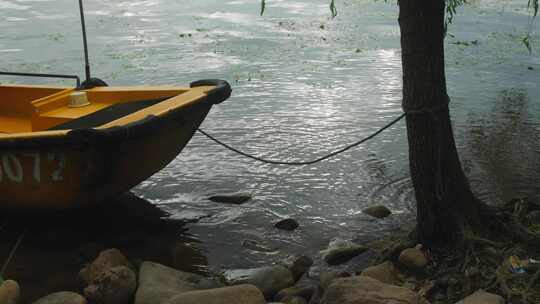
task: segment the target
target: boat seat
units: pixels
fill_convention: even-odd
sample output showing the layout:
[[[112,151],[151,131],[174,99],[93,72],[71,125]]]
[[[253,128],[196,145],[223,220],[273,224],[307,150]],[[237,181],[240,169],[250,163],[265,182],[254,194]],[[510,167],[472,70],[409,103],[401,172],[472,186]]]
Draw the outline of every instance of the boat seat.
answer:
[[[57,130],[76,129],[93,128],[98,127],[107,123],[123,117],[138,111],[156,104],[170,98],[169,96],[162,98],[143,100],[129,102],[116,104],[81,117],[58,125],[48,129],[49,130]]]
[[[0,115],[0,134],[4,133],[7,134],[17,133],[30,132],[32,131],[32,124],[30,118],[25,117],[21,116]]]

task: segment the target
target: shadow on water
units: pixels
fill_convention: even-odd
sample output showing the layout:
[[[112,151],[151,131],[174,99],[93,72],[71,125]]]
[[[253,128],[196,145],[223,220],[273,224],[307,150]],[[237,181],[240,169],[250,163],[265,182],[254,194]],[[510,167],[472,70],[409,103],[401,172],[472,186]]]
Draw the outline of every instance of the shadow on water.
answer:
[[[481,117],[470,117],[469,122],[470,127],[468,136],[470,151],[481,173],[482,178],[486,179],[483,183],[479,183],[482,198],[491,203],[501,203],[517,196],[527,196],[533,198],[537,198],[540,188],[537,175],[540,168],[540,161],[538,157],[540,150],[540,134],[538,133],[539,125],[533,115],[534,111],[530,111],[530,100],[526,91],[517,89],[502,90],[494,103],[491,111]]]
[[[6,269],[3,277],[18,281],[22,290],[22,303],[28,303],[51,292],[60,291],[81,291],[84,286],[78,278],[78,273],[83,266],[93,260],[101,250],[108,248],[119,248],[135,266],[146,260],[153,261],[186,271],[201,273],[207,273],[207,260],[197,247],[198,240],[186,232],[185,222],[166,219],[167,214],[149,202],[133,195],[127,194],[115,200],[90,209],[82,209],[53,214],[13,215],[3,215],[1,223],[0,262],[4,263],[18,238],[25,232],[21,243]]]

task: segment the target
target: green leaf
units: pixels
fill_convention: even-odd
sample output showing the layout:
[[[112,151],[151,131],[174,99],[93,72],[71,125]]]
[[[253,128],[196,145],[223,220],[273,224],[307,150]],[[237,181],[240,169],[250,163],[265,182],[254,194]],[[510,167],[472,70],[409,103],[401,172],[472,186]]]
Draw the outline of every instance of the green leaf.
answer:
[[[0,274],[0,285],[3,284],[4,280],[2,276]]]
[[[529,34],[527,34],[523,39],[522,41],[529,52],[531,55],[532,51],[532,48]]]
[[[265,0],[261,0],[261,5],[260,16],[262,16],[263,15],[265,10],[266,2]]]
[[[330,4],[330,9],[332,16],[332,18],[335,18],[336,17],[338,13],[337,9],[335,5],[335,0],[332,0]]]

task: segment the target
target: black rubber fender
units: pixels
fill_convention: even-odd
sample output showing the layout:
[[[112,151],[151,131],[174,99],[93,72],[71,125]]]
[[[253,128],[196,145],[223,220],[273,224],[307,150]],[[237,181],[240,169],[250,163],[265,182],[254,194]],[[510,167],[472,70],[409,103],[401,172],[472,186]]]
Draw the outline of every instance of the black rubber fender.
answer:
[[[217,79],[207,79],[203,80],[200,80],[189,83],[191,88],[201,86],[217,86],[207,93],[208,97],[212,102],[214,104],[218,104],[229,98],[231,95],[232,91],[231,87],[229,83],[223,80]]]

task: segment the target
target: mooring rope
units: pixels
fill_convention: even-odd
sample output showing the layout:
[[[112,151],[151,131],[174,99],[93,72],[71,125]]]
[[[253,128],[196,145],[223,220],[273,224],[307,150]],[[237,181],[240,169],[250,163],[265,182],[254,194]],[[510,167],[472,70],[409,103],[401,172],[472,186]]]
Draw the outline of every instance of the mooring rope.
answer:
[[[332,157],[336,156],[369,140],[375,137],[398,122],[406,116],[406,113],[401,114],[401,115],[390,122],[370,135],[356,142],[323,156],[313,160],[307,161],[294,161],[290,162],[286,161],[273,160],[265,159],[261,157],[255,156],[239,150],[217,139],[206,132],[200,129],[197,130],[205,136],[216,143],[236,153],[248,158],[265,163],[270,164],[279,165],[298,166],[311,165],[322,161]]]

